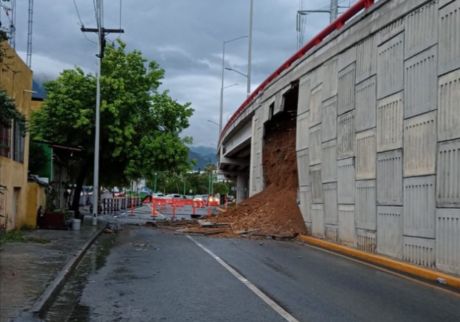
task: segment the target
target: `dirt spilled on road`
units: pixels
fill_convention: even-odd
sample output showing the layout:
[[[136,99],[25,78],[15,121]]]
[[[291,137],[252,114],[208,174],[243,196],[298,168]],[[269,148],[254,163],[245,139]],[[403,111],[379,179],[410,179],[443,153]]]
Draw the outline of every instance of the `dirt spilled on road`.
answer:
[[[296,143],[296,126],[295,113],[291,112],[285,112],[281,118],[271,121],[266,130],[266,135],[264,139],[263,158],[263,169],[266,188],[261,192],[242,202],[233,209],[218,216],[217,222],[231,222],[234,233],[257,230],[254,234],[272,235],[290,235],[305,234],[307,230],[297,203],[298,176],[297,172]]]

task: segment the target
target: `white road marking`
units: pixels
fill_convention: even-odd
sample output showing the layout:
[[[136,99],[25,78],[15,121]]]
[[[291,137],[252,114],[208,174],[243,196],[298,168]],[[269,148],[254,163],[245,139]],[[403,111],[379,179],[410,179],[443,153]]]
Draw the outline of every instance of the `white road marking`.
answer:
[[[281,307],[274,301],[263,292],[259,289],[247,279],[240,274],[236,271],[223,260],[219,257],[214,254],[214,253],[198,242],[191,236],[187,235],[187,237],[191,240],[198,246],[212,257],[232,274],[240,281],[244,284],[260,298],[267,304],[287,321],[292,322],[300,322]]]

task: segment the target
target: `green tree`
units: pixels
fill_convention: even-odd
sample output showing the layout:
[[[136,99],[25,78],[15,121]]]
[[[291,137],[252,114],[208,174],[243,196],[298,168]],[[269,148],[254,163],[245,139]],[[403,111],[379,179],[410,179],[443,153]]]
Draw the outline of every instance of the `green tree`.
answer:
[[[212,173],[217,170],[217,169],[216,165],[212,163],[207,163],[209,164],[206,164],[204,171],[207,173]]]
[[[168,170],[172,172],[184,172],[191,168],[188,158],[188,149],[186,144],[191,143],[191,138],[181,138],[180,133],[189,126],[189,119],[194,112],[189,103],[181,104],[171,98],[167,91],[162,92],[157,91],[165,74],[156,62],[144,59],[140,51],[126,52],[124,43],[118,40],[118,45],[107,46],[102,64],[101,81],[101,120],[100,181],[103,186],[128,186],[130,180],[141,178],[153,178],[155,171]],[[96,80],[94,75],[85,73],[78,67],[73,70],[64,70],[56,80],[45,83],[47,97],[40,111],[33,114],[31,128],[33,134],[36,138],[67,145],[82,147],[81,160],[76,178],[76,188],[73,209],[78,211],[78,199],[83,183],[92,176],[94,149],[94,131]]]

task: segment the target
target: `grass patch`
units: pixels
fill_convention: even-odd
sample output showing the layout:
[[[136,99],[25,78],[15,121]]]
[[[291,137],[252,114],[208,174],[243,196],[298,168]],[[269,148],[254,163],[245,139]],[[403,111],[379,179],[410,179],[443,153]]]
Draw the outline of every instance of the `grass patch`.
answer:
[[[0,245],[3,245],[7,243],[14,242],[25,242],[24,232],[20,230],[14,230],[9,232],[0,234]]]
[[[2,246],[8,243],[15,243],[13,242],[20,243],[32,243],[45,244],[50,243],[49,239],[34,237],[25,237],[24,231],[31,231],[28,229],[24,229],[26,230],[13,230],[9,232],[0,234],[0,246]]]

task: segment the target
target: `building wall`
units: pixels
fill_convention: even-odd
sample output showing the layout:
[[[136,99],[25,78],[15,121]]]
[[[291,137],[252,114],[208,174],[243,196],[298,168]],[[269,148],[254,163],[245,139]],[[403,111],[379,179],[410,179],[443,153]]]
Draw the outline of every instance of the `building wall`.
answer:
[[[24,224],[26,216],[27,188],[27,174],[29,154],[29,134],[25,136],[24,157],[24,162],[20,163],[8,158],[0,156],[0,183],[8,188],[3,195],[0,195],[0,206],[2,214],[6,214],[8,218],[7,229],[19,228]],[[0,70],[0,86],[9,96],[15,100],[17,109],[29,120],[31,112],[31,93],[23,90],[32,91],[32,85],[33,73],[21,59],[16,52],[11,49],[6,42],[1,45],[6,47],[7,53],[11,58],[5,59],[4,64]],[[4,224],[4,218],[0,218],[0,222]],[[6,64],[9,68],[4,68]]]
[[[26,212],[25,217],[23,221],[23,226],[31,228],[36,228],[37,220],[37,214],[40,207],[44,210],[46,202],[45,186],[34,183],[27,183],[27,195]]]

